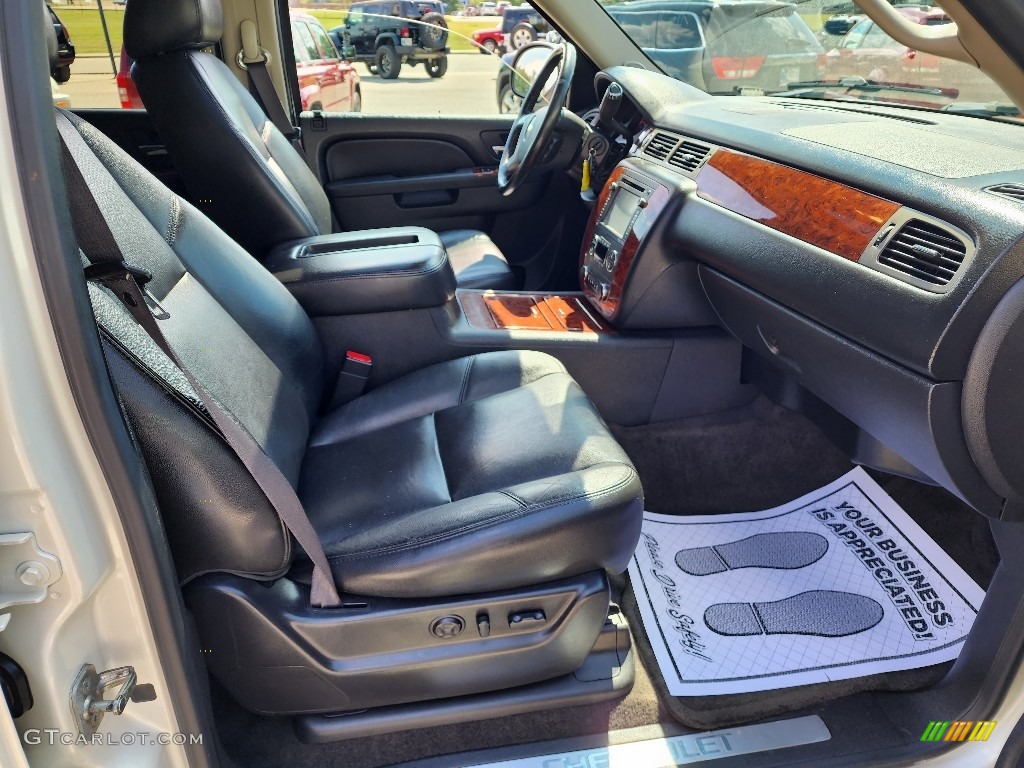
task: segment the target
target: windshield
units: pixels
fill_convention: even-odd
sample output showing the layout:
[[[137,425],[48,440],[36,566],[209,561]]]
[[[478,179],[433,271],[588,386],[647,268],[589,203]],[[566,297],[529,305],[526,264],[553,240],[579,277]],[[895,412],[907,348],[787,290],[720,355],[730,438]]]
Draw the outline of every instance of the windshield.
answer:
[[[890,37],[854,4],[813,0],[778,2],[771,0],[637,0],[630,2],[599,0],[605,11],[663,72],[712,94],[745,95],[777,94],[795,98],[870,101],[923,109],[941,110],[997,119],[1022,119],[1006,94],[981,71],[966,64],[911,49]],[[898,3],[895,9],[911,23],[934,27],[954,23],[934,2],[911,5]]]

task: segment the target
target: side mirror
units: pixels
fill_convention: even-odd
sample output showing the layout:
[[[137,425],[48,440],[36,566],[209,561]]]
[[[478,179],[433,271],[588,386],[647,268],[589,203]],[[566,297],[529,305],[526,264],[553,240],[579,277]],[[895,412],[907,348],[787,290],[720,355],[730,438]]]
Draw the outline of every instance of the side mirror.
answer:
[[[512,60],[512,72],[511,85],[513,93],[520,98],[525,98],[529,91],[534,81],[550,57],[554,49],[552,44],[545,42],[533,42],[522,47],[515,54]]]

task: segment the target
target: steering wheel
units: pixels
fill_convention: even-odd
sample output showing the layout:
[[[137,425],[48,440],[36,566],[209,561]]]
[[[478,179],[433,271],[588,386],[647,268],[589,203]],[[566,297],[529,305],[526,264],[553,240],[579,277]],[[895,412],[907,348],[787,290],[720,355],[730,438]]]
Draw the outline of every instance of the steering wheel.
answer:
[[[534,80],[514,122],[499,162],[497,184],[502,193],[507,196],[527,180],[544,151],[548,147],[569,92],[576,64],[576,50],[571,44],[564,42],[554,49]],[[548,80],[557,72],[548,105],[539,106]]]

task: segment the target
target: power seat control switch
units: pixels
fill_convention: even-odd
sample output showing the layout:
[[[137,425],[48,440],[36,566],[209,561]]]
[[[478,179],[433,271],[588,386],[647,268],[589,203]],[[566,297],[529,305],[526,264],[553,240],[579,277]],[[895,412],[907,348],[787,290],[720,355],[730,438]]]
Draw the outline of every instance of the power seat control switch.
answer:
[[[519,630],[536,628],[546,622],[546,616],[542,610],[536,609],[516,612],[509,615],[508,620],[510,629]]]

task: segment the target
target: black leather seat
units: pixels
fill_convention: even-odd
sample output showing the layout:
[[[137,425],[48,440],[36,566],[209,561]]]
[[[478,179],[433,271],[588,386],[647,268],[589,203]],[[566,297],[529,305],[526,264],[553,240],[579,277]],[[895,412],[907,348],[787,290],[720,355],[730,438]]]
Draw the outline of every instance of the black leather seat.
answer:
[[[331,413],[319,407],[331,387],[317,330],[287,289],[194,207],[174,195],[98,131],[72,114],[57,113],[58,127],[128,260],[154,274],[146,287],[170,316],[159,321],[165,337],[213,398],[248,431],[295,487],[318,533],[344,595],[364,595],[363,609],[312,609],[302,591],[304,564],[279,516],[207,417],[188,382],[106,289],[88,285],[112,379],[153,483],[175,563],[205,644],[221,644],[208,661],[241,702],[260,712],[330,711],[509,687],[572,672],[592,648],[608,607],[606,573],[623,571],[640,536],[642,493],[637,474],[589,400],[557,360],[537,351],[500,351],[443,362],[377,387]],[[481,628],[475,641],[425,648],[430,621],[454,611],[462,623],[492,613],[493,642]],[[384,627],[366,641],[377,648],[380,670],[369,675],[367,650],[351,640],[375,619]],[[522,632],[496,612],[529,609],[548,623]],[[561,597],[538,593],[538,586],[575,581]],[[331,658],[331,648],[361,656],[352,673],[341,658]]]
[[[301,471],[299,492],[336,572],[347,588],[358,594],[400,597],[428,597],[492,591],[548,581],[601,568],[615,573],[624,569],[635,545],[637,482],[635,471],[579,387],[556,359],[542,353],[509,351],[484,354],[435,365],[381,387],[321,419],[312,429]]]
[[[124,45],[135,61],[131,74],[149,113],[189,191],[213,220],[256,258],[262,260],[271,248],[284,242],[332,232],[332,214],[327,196],[305,161],[221,60],[200,50],[219,42],[223,32],[223,18],[220,0],[133,0],[124,15]],[[485,234],[471,229],[440,233],[460,288],[516,289],[516,280],[501,251]]]

